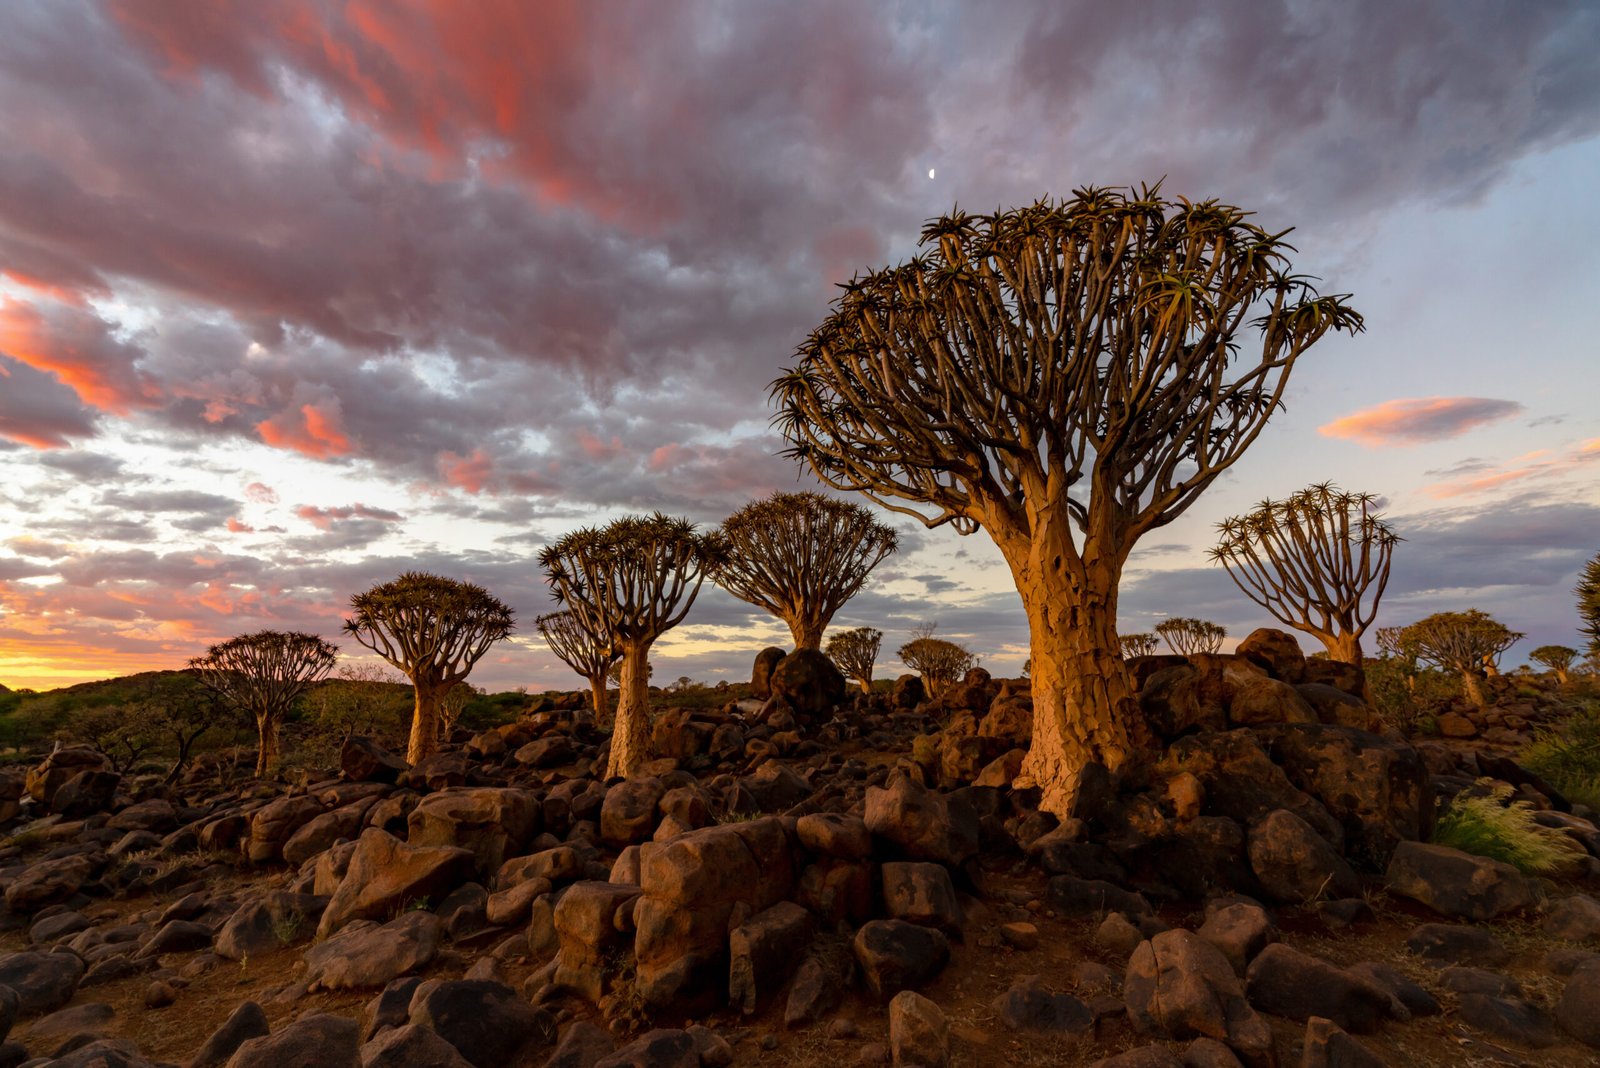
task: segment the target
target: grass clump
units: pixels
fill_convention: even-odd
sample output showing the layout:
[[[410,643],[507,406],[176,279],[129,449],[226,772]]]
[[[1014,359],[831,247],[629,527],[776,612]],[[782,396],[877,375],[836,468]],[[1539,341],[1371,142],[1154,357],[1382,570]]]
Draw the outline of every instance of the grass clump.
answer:
[[[1583,703],[1558,730],[1541,730],[1519,756],[1519,762],[1561,792],[1568,800],[1600,811],[1600,702],[1590,700]]]
[[[1510,801],[1512,790],[1509,785],[1484,779],[1477,784],[1487,790],[1486,794],[1458,795],[1438,820],[1433,835],[1434,843],[1510,864],[1526,875],[1551,874],[1571,868],[1582,855],[1581,847],[1563,832],[1535,822],[1532,806],[1526,800]]]

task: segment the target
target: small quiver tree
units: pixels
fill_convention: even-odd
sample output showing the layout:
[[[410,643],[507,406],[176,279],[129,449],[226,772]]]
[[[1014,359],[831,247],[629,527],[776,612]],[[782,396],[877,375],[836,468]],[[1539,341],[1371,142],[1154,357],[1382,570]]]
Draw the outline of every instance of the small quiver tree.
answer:
[[[936,697],[951,684],[960,680],[975,663],[975,656],[963,646],[947,640],[932,637],[933,624],[927,624],[913,631],[913,638],[896,652],[900,660],[906,667],[918,673],[929,696]]]
[[[880,647],[882,635],[881,631],[866,626],[836,633],[828,639],[825,652],[846,676],[857,682],[863,693],[870,694],[872,690],[873,670]]]
[[[1246,515],[1230,518],[1219,525],[1220,540],[1210,553],[1244,594],[1283,624],[1318,638],[1334,661],[1358,665],[1362,663],[1361,637],[1374,618],[1390,572],[1394,544],[1401,540],[1373,509],[1376,499],[1370,494],[1349,494],[1326,482],[1306,488],[1283,501],[1266,500]]]
[[[1564,685],[1569,681],[1569,672],[1572,664],[1577,657],[1577,650],[1570,647],[1555,645],[1547,645],[1536,648],[1529,655],[1529,659],[1555,672],[1559,684]]]
[[[608,709],[607,683],[610,670],[620,659],[621,653],[612,648],[605,633],[591,633],[582,626],[578,617],[569,610],[538,616],[536,625],[552,652],[589,683],[596,721],[604,723]]]
[[[1496,665],[1500,656],[1525,635],[1511,630],[1481,611],[1474,609],[1463,613],[1437,613],[1412,624],[1403,631],[1402,643],[1414,649],[1419,660],[1460,675],[1467,700],[1482,709],[1487,704],[1481,683],[1486,667]]]
[[[796,649],[818,649],[831,617],[860,590],[870,572],[898,546],[894,530],[878,521],[862,506],[811,492],[776,494],[745,506],[726,519],[720,528],[729,548],[727,558],[712,576],[715,582],[737,598],[778,616],[789,627]]]
[[[622,675],[606,777],[631,777],[649,758],[649,651],[653,643],[687,615],[708,573],[727,558],[720,535],[698,532],[692,523],[658,513],[648,516],[627,516],[601,528],[587,528],[572,532],[542,551],[539,558],[557,601],[572,614],[586,633],[604,635],[607,648],[621,652]]]
[[[1158,645],[1158,639],[1156,635],[1148,633],[1136,633],[1119,636],[1121,654],[1124,659],[1129,659],[1134,657],[1155,655]]]
[[[446,691],[440,700],[439,715],[439,738],[441,742],[447,740],[453,732],[468,704],[476,697],[481,696],[481,692],[471,684],[464,681],[456,684]]]
[[[448,691],[466,678],[476,663],[494,643],[508,637],[514,630],[514,611],[479,585],[422,572],[406,572],[393,581],[375,586],[351,599],[352,615],[345,623],[345,632],[410,679],[415,696],[407,759],[413,766],[438,751],[440,703]]]
[[[1362,318],[1337,296],[1319,296],[1306,275],[1292,272],[1284,235],[1253,225],[1245,211],[1215,202],[1169,201],[1147,186],[1139,190],[1080,189],[1067,199],[981,217],[955,212],[926,225],[918,258],[850,281],[827,320],[799,347],[797,364],[773,384],[778,424],[794,454],[831,488],[857,491],[889,509],[968,534],[981,527],[992,537],[1012,572],[1029,621],[1034,727],[1022,778],[1042,788],[1041,809],[1067,817],[1083,766],[1095,761],[1115,771],[1147,737],[1114,631],[1120,573],[1139,538],[1175,519],[1255,441],[1281,400],[1296,359],[1331,330],[1361,330]]]
[[[1217,653],[1226,634],[1225,628],[1212,622],[1190,617],[1173,617],[1156,625],[1155,631],[1175,653],[1186,656],[1204,653]]]
[[[302,692],[328,674],[337,659],[337,647],[319,637],[301,632],[264,631],[239,636],[209,648],[206,654],[188,662],[201,681],[231,707],[255,720],[259,744],[256,774],[261,777],[271,772],[280,758],[280,725]]]

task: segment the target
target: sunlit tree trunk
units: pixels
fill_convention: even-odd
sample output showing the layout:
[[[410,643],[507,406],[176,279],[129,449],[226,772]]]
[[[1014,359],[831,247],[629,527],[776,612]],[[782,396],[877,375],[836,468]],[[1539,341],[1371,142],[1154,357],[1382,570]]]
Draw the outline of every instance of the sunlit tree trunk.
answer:
[[[440,704],[446,686],[435,683],[414,681],[414,712],[407,753],[407,762],[414,766],[437,752],[438,747]]]
[[[1070,814],[1084,766],[1095,762],[1117,771],[1146,736],[1120,652],[1115,628],[1117,587],[1121,568],[1117,558],[1097,552],[1091,539],[1081,557],[1072,544],[1066,516],[1035,516],[1032,538],[1008,538],[1000,544],[1013,572],[1030,625],[1031,681],[1034,708],[1032,741],[1022,770],[1041,790],[1040,808],[1063,818]]]
[[[1469,702],[1475,707],[1481,709],[1486,708],[1487,704],[1480,679],[1477,673],[1469,670],[1461,671],[1464,692]]]
[[[1363,656],[1358,635],[1347,633],[1318,635],[1327,650],[1329,657],[1335,661],[1360,666],[1363,662]]]
[[[604,725],[609,709],[608,705],[607,676],[603,672],[590,678],[591,697],[595,718],[597,725]]]
[[[648,654],[651,643],[642,642],[625,645],[622,663],[619,699],[612,735],[606,778],[631,777],[650,759],[649,678]]]
[[[796,650],[802,649],[819,650],[826,627],[825,623],[816,619],[796,615],[787,620]]]
[[[255,775],[259,778],[263,778],[271,774],[278,764],[280,756],[280,748],[279,725],[276,717],[257,715],[259,749]]]

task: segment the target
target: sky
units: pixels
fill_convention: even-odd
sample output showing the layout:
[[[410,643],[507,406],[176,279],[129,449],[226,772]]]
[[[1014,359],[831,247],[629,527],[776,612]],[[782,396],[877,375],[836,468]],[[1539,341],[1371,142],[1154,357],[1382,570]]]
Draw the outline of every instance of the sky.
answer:
[[[1367,331],[1320,341],[1295,367],[1284,412],[1191,510],[1139,543],[1124,581],[1119,629],[1143,632],[1167,616],[1201,616],[1227,626],[1231,641],[1270,621],[1204,556],[1222,519],[1321,480],[1380,496],[1400,544],[1379,625],[1475,606],[1528,635],[1508,664],[1542,643],[1580,644],[1571,586],[1600,547],[1600,354],[1594,312],[1600,275],[1600,6],[1576,2],[969,3],[311,0],[19,0],[0,8],[0,683],[41,688],[183,664],[214,641],[269,627],[337,636],[351,595],[414,568],[478,582],[516,608],[521,629],[479,663],[471,681],[493,690],[579,686],[531,625],[551,604],[535,555],[571,528],[656,509],[712,525],[754,497],[816,485],[779,453],[766,388],[826,314],[837,282],[914,255],[921,223],[952,208],[989,211],[1092,186],[1164,181],[1164,193],[1239,204],[1271,230],[1293,227],[1294,265],[1364,313]],[[883,674],[913,627],[929,621],[1006,675],[1026,658],[1026,624],[1009,575],[989,540],[894,517],[903,545],[834,621],[884,630]],[[777,621],[708,586],[685,623],[656,645],[654,679],[740,680],[761,648],[787,638]]]

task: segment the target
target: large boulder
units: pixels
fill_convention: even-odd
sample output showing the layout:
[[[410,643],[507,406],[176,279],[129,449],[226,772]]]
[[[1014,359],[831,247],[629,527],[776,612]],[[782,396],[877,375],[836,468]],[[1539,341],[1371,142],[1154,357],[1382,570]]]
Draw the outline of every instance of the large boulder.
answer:
[[[15,993],[17,1000],[16,1014],[25,1017],[51,1012],[68,1004],[85,972],[85,962],[74,953],[56,952],[20,952],[0,958],[0,988],[8,988]]]
[[[347,924],[331,937],[308,950],[304,957],[307,967],[305,981],[313,987],[331,990],[382,987],[397,977],[424,967],[436,956],[444,931],[443,921],[428,911],[411,911],[386,924],[360,920]]]
[[[328,1014],[312,1014],[303,1016],[272,1034],[244,1042],[227,1063],[227,1068],[358,1068],[359,1027],[355,1020]]]
[[[67,818],[83,818],[106,810],[111,807],[117,790],[121,783],[121,776],[111,770],[87,769],[70,778],[55,791],[50,807],[56,813]]]
[[[798,649],[783,658],[772,671],[769,684],[771,697],[784,701],[801,719],[819,720],[827,718],[844,699],[847,681],[829,657],[816,649]]]
[[[1269,814],[1249,830],[1248,852],[1252,870],[1266,893],[1277,901],[1288,903],[1302,903],[1321,896],[1350,897],[1360,893],[1360,881],[1341,856],[1301,818],[1281,808]]]
[[[801,957],[812,938],[814,924],[810,911],[792,902],[783,901],[755,915],[731,932],[729,939],[730,954],[729,987],[730,1003],[749,1016],[787,982],[794,969],[794,961]]]
[[[1434,825],[1434,801],[1427,769],[1418,751],[1407,743],[1343,725],[1291,725],[1257,728],[1267,752],[1297,788],[1312,797],[1339,822],[1343,840],[1330,836],[1313,820],[1307,820],[1358,868],[1382,871],[1395,847],[1402,841],[1426,841]]]
[[[325,805],[317,798],[303,795],[278,797],[258,809],[250,817],[249,837],[244,847],[247,856],[252,864],[264,865],[282,861],[282,847],[300,828],[325,810]]]
[[[1293,685],[1304,681],[1307,660],[1296,638],[1289,632],[1271,628],[1258,628],[1245,637],[1236,648],[1235,655],[1258,664],[1268,672],[1272,678]]]
[[[416,847],[445,846],[470,850],[475,857],[477,873],[484,879],[495,873],[506,859],[519,854],[538,830],[541,807],[536,796],[528,790],[484,787],[446,790],[425,796],[409,814],[407,842]]]
[[[24,790],[35,801],[47,809],[51,809],[56,791],[69,780],[82,772],[106,769],[107,761],[103,755],[87,747],[64,747],[53,752],[39,764],[28,770],[24,780]]]
[[[1589,1047],[1600,1049],[1600,962],[1591,962],[1573,971],[1555,1008],[1555,1019],[1563,1031]]]
[[[1321,802],[1301,790],[1264,750],[1256,732],[1275,728],[1262,728],[1209,732],[1182,738],[1172,744],[1155,770],[1161,777],[1169,780],[1187,771],[1202,784],[1205,814],[1228,817],[1248,826],[1281,808],[1295,814],[1337,849],[1344,843],[1344,827]]]
[[[1321,1017],[1331,1020],[1346,1030],[1362,1033],[1374,1032],[1390,1014],[1393,999],[1387,990],[1364,976],[1337,967],[1327,962],[1278,942],[1265,947],[1254,959],[1247,972],[1248,993],[1252,1004],[1262,1011],[1300,1021]]]
[[[785,823],[776,817],[708,827],[661,842],[646,842],[640,846],[640,886],[643,896],[633,910],[636,924],[637,989],[648,1005],[662,1006],[697,986],[711,993],[720,989],[727,976],[728,922],[737,906],[757,913],[789,898],[795,882],[794,844]]]
[[[344,778],[352,782],[367,782],[394,783],[409,767],[405,760],[380,746],[369,738],[354,735],[341,744],[339,757],[341,772]]]
[[[952,936],[959,937],[962,929],[962,914],[948,870],[943,865],[925,862],[889,862],[882,865],[882,880],[884,903],[890,917],[940,929]]]
[[[379,829],[369,827],[356,842],[344,875],[321,917],[318,928],[319,937],[326,937],[355,919],[384,919],[424,898],[435,903],[456,886],[472,878],[478,859],[470,850],[450,846],[414,847]]]
[[[635,778],[618,783],[607,790],[601,809],[599,827],[602,841],[616,849],[650,840],[660,819],[659,805],[666,792],[665,784],[657,778]]]
[[[271,1034],[268,1018],[260,1005],[252,1000],[239,1005],[228,1017],[206,1040],[188,1064],[188,1068],[222,1068],[246,1041]]]
[[[779,647],[769,647],[760,651],[755,658],[752,670],[751,689],[754,696],[763,701],[771,695],[770,682],[774,669],[785,657],[786,651]]]
[[[597,1003],[615,978],[615,959],[627,949],[627,926],[618,923],[619,916],[632,913],[641,892],[637,886],[597,881],[580,881],[569,886],[554,906],[552,922],[558,945],[553,981],[557,986],[577,993]]]
[[[1442,915],[1483,922],[1531,906],[1534,902],[1533,890],[1526,878],[1510,864],[1447,847],[1417,842],[1402,842],[1394,851],[1385,876],[1386,888],[1392,893],[1418,901]]]
[[[66,900],[74,895],[93,876],[104,861],[104,854],[77,854],[33,863],[7,883],[4,895],[5,905],[14,913],[24,915],[31,914],[48,905]]]
[[[959,866],[979,851],[979,817],[971,802],[962,794],[941,794],[922,787],[904,775],[896,775],[885,788],[868,787],[865,800],[865,823],[873,835],[891,844],[908,858]]]
[[[555,1020],[545,1011],[535,1008],[504,983],[482,980],[450,980],[421,991],[411,1006],[409,1022],[426,1026],[440,1035],[476,1068],[495,1068],[515,1062],[530,1046],[553,1044],[556,1032]]]
[[[1131,1022],[1137,1031],[1177,1040],[1206,1036],[1223,1042],[1255,1064],[1269,1059],[1272,1045],[1271,1031],[1247,1000],[1241,983],[1221,951],[1192,932],[1173,928],[1139,944],[1129,961],[1124,981],[1124,1002]]]
[[[872,995],[884,1001],[902,990],[916,988],[930,981],[941,972],[949,960],[950,948],[948,939],[938,930],[892,919],[871,921],[858,930],[852,946],[863,981]]]
[[[229,918],[217,933],[214,949],[218,956],[230,960],[240,960],[274,951],[312,936],[328,899],[320,896],[282,891],[271,891],[245,902]]]
[[[891,1059],[896,1068],[947,1068],[950,1063],[950,1042],[949,1025],[944,1013],[935,1002],[911,990],[905,990],[895,995],[889,1006],[889,1029]]]

